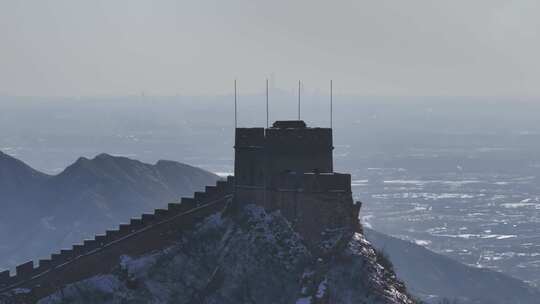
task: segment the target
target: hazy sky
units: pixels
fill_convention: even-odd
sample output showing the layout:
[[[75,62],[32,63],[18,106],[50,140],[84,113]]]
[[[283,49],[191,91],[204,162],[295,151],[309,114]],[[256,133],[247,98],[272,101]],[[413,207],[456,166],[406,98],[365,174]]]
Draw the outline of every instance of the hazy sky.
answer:
[[[540,95],[540,0],[423,0],[370,0],[295,1],[223,0],[207,1],[151,0],[0,0],[0,94],[69,96],[86,95],[116,95],[139,94],[143,91],[150,95],[194,94],[222,94],[231,92],[233,78],[238,78],[242,92],[254,92],[263,89],[265,77],[273,75],[276,86],[292,91],[298,78],[302,79],[307,90],[326,90],[328,79],[334,78],[338,92],[368,95]]]

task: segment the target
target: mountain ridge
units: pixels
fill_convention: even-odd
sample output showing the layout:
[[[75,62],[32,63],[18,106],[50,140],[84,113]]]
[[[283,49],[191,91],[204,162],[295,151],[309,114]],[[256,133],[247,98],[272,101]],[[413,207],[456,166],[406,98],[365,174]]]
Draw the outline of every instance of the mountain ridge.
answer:
[[[52,177],[51,176],[34,169],[23,162],[7,154],[0,151],[0,194],[6,195],[9,194],[13,195],[21,188],[27,189],[34,187],[38,184]]]
[[[102,153],[91,159],[81,157],[57,175],[45,175],[16,159],[3,153],[3,163],[10,163],[0,167],[5,177],[0,182],[14,176],[22,176],[19,182],[13,185],[8,192],[1,189],[7,189],[7,181],[0,184],[0,202],[4,211],[0,216],[0,243],[11,245],[0,245],[0,267],[12,267],[28,259],[34,259],[58,249],[103,231],[141,213],[165,206],[171,202],[179,200],[181,196],[188,196],[219,179],[217,175],[191,166],[171,161],[148,164],[125,157],[119,157]],[[36,180],[32,179],[35,174]]]

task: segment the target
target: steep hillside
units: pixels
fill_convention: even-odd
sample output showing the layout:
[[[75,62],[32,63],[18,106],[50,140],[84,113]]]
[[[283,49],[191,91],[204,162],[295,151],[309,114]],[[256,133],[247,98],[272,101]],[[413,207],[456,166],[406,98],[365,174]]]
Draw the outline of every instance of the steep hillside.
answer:
[[[27,192],[32,190],[43,182],[49,178],[49,176],[33,169],[21,161],[14,158],[0,151],[0,195],[2,206],[9,204],[14,200],[19,200],[23,194],[28,194]]]
[[[186,165],[169,161],[159,161],[155,166],[126,158],[102,154],[92,159],[81,158],[58,175],[48,176],[36,171],[19,161],[4,155],[0,155],[0,202],[4,211],[0,214],[0,255],[0,268],[8,268],[30,259],[35,259],[49,254],[53,251],[80,241],[126,221],[131,217],[163,206],[184,196],[189,196],[208,185],[214,184],[218,177],[211,173]]]
[[[410,292],[415,295],[429,302],[436,303],[442,298],[457,299],[459,303],[484,304],[501,304],[512,303],[531,304],[538,303],[540,298],[540,291],[532,288],[522,281],[501,273],[485,269],[474,268],[460,263],[456,261],[412,243],[388,236],[370,229],[365,229],[366,238],[377,248],[388,255],[399,278],[405,281]]]
[[[345,247],[324,258],[318,257],[305,246],[299,236],[293,231],[289,222],[278,212],[268,214],[261,208],[250,205],[234,213],[217,213],[209,217],[191,231],[185,231],[176,235],[176,242],[167,248],[144,256],[135,257],[123,256],[115,270],[68,286],[60,292],[41,300],[40,304],[66,303],[252,303],[413,303],[402,284],[395,279],[395,275],[379,264],[377,254],[361,234],[356,233]]]
[[[28,225],[39,217],[40,213],[36,209],[37,199],[40,198],[40,187],[51,177],[31,168],[22,162],[0,151],[0,206],[1,210],[0,215],[0,268],[7,266],[6,253],[18,246],[17,242],[11,243],[10,241],[17,239],[21,241],[25,239]],[[20,238],[16,236],[20,235]]]

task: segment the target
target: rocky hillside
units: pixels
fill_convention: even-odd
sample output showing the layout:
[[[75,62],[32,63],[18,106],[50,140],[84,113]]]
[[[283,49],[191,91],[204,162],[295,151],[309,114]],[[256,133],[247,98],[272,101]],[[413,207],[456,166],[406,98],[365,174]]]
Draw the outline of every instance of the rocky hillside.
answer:
[[[3,210],[0,214],[0,269],[5,269],[28,260],[47,256],[53,252],[104,231],[143,213],[165,206],[183,196],[192,196],[194,191],[203,190],[204,186],[214,184],[218,177],[206,171],[180,163],[168,161],[160,161],[153,165],[126,158],[101,154],[92,159],[81,158],[58,175],[50,176],[34,170],[20,161],[5,154],[0,154],[0,206]]]
[[[368,240],[378,249],[389,257],[399,278],[405,281],[410,292],[428,303],[440,303],[444,298],[462,304],[505,304],[510,303],[533,304],[539,303],[540,291],[531,287],[527,283],[499,272],[485,269],[471,267],[412,243],[389,236],[370,229],[365,229],[365,234]]]
[[[179,232],[174,243],[168,248],[143,256],[135,257],[123,256],[112,273],[103,274],[65,287],[62,291],[41,300],[40,304],[66,303],[299,303],[413,303],[403,284],[397,281],[393,273],[381,265],[380,257],[360,233],[354,234],[345,246],[338,248],[325,258],[316,256],[303,244],[301,239],[292,229],[290,224],[279,212],[267,213],[262,209],[249,204],[242,209],[231,212],[214,214],[190,231]]]

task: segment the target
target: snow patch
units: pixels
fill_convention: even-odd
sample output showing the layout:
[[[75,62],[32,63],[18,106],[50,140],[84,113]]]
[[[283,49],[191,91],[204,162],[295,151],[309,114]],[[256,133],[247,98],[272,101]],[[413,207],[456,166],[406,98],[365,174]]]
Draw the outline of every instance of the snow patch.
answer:
[[[296,304],[311,304],[312,297],[311,296],[309,297],[299,298],[296,302]]]
[[[26,288],[17,288],[13,290],[13,293],[16,294],[27,294],[31,292],[31,290]]]
[[[316,297],[316,298],[320,299],[323,298],[326,293],[327,288],[328,286],[328,282],[326,277],[319,285],[317,290]]]
[[[427,240],[415,240],[414,242],[418,245],[423,246],[427,246],[431,244],[431,241]]]

